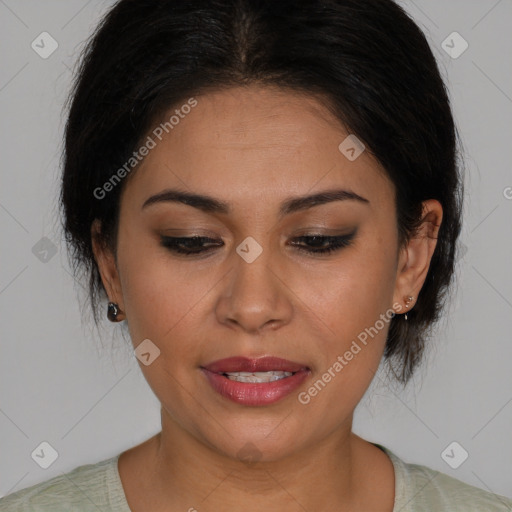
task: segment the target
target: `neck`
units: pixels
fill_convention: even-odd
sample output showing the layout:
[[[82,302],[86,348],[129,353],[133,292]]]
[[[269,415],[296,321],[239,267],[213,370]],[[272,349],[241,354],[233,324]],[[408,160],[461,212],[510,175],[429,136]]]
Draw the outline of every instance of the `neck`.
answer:
[[[344,425],[319,442],[279,458],[273,458],[256,453],[251,457],[250,444],[247,448],[248,457],[238,460],[217,450],[191,435],[162,411],[162,432],[155,436],[155,475],[165,502],[175,504],[176,510],[222,510],[226,512],[240,510],[240,504],[243,503],[244,512],[260,511],[305,510],[339,511],[351,509],[361,483],[357,477],[360,470],[358,462],[363,443],[367,443],[351,432],[352,418]]]

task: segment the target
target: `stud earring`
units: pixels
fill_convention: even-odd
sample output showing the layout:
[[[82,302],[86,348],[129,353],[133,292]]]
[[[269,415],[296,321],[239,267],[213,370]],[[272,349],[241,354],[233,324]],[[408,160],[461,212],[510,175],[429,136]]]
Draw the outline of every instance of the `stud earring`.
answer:
[[[407,309],[412,301],[413,301],[414,297],[412,296],[406,296],[405,298],[404,296],[405,306]],[[406,321],[408,320],[407,311],[404,316],[404,317]]]
[[[117,317],[120,311],[119,307],[116,303],[112,302],[109,302],[108,305],[107,311],[107,315],[108,319],[112,322],[117,322],[121,320],[117,319]]]

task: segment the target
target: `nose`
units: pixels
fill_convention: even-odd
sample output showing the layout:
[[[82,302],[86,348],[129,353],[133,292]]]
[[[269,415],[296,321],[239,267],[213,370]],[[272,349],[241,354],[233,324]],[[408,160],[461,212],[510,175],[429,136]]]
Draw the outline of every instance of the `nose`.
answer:
[[[276,330],[289,322],[292,316],[291,289],[287,284],[282,269],[279,264],[279,259],[276,255],[272,255],[269,249],[263,248],[262,252],[254,261],[246,260],[237,253],[232,254],[233,268],[228,274],[220,297],[217,304],[216,312],[219,322],[243,330],[248,333],[259,334],[269,329]]]

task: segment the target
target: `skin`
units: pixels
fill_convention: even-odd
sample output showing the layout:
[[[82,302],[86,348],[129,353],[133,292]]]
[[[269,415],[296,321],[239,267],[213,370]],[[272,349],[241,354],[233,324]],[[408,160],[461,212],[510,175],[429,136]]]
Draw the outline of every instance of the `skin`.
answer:
[[[423,222],[417,235],[399,251],[393,184],[367,150],[350,162],[337,148],[349,133],[315,98],[269,87],[249,86],[197,96],[198,105],[146,156],[138,170],[127,179],[121,198],[117,258],[98,242],[99,222],[92,225],[95,255],[109,299],[121,307],[120,319],[127,319],[134,348],[147,337],[160,349],[160,355],[148,366],[139,362],[142,373],[162,405],[162,432],[119,456],[119,472],[131,511],[235,511],[243,507],[244,511],[393,511],[395,475],[390,459],[379,449],[351,432],[354,410],[369,386],[383,354],[389,323],[306,405],[299,403],[297,393],[308,389],[350,347],[353,340],[389,309],[404,313],[406,296],[417,297],[426,277],[442,218],[442,206],[435,200],[424,201]],[[234,355],[253,357],[271,355],[302,363],[312,371],[298,391],[269,406],[251,407],[231,402],[211,389],[199,366]],[[207,213],[188,205],[163,201],[141,210],[146,198],[171,187],[208,195],[229,203],[233,211],[229,214]],[[370,201],[366,204],[354,200],[334,201],[278,218],[278,208],[284,199],[336,188],[351,190]],[[343,234],[358,228],[351,245],[319,257],[300,250],[289,243],[302,234]],[[205,256],[180,256],[159,244],[161,234],[173,236],[205,235],[225,242]],[[256,260],[249,264],[234,250],[249,235],[264,249]],[[251,442],[260,460],[251,464],[241,459],[238,453]]]

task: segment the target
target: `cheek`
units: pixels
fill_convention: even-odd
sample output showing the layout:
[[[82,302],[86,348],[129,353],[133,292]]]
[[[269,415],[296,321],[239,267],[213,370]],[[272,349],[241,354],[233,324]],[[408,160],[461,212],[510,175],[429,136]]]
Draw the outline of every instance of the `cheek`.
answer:
[[[318,271],[304,280],[302,294],[310,298],[309,305],[316,315],[322,319],[324,336],[317,337],[319,351],[324,355],[321,367],[317,368],[316,378],[321,380],[311,391],[311,397],[319,395],[318,403],[325,405],[331,400],[340,400],[340,406],[344,407],[348,404],[355,406],[371,381],[380,363],[392,317],[392,305],[395,277],[395,261],[394,240],[388,244],[384,236],[365,237],[366,243],[360,245],[357,251],[347,252],[338,265],[333,267],[329,273],[322,273]],[[323,392],[324,386],[330,390]]]
[[[392,234],[388,237],[371,232],[362,233],[355,246],[345,250],[335,262],[310,267],[300,280],[301,297],[308,298],[308,305],[316,310],[336,334],[341,334],[342,339],[347,339],[348,335],[357,335],[357,332],[373,324],[379,316],[391,307],[396,276],[395,269],[396,254]]]
[[[190,406],[188,390],[193,389],[195,373],[190,371],[197,365],[199,345],[190,341],[200,339],[200,327],[202,323],[199,317],[201,306],[201,299],[214,284],[211,276],[203,279],[189,270],[183,272],[183,265],[176,271],[178,266],[163,252],[154,245],[149,250],[140,249],[129,250],[124,253],[121,270],[124,276],[130,276],[122,282],[129,331],[134,349],[144,340],[149,339],[159,350],[158,356],[148,365],[138,363],[147,382],[158,399],[171,410],[176,418]],[[180,403],[181,407],[171,406]]]
[[[134,344],[146,338],[163,341],[175,331],[179,331],[181,324],[190,322],[194,315],[194,309],[198,307],[200,299],[213,287],[214,283],[211,277],[193,271],[193,265],[183,264],[177,265],[166,252],[165,248],[159,248],[156,242],[149,245],[125,248],[120,263],[124,304],[130,330]]]

